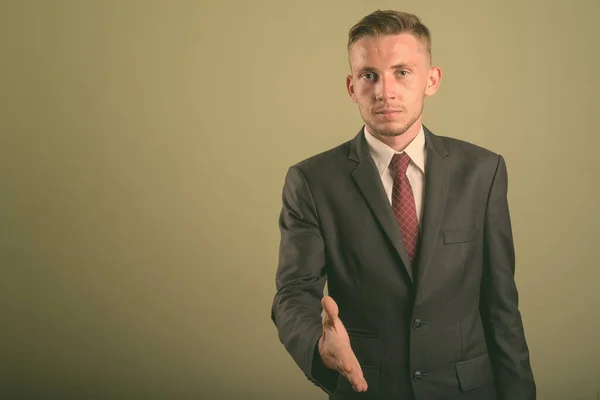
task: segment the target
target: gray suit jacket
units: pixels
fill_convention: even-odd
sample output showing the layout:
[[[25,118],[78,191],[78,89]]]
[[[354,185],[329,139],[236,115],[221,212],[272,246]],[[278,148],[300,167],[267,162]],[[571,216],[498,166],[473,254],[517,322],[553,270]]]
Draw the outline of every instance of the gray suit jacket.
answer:
[[[309,158],[289,168],[285,179],[279,223],[281,237],[276,286],[271,315],[282,343],[307,378],[335,399],[373,398],[380,399],[535,400],[536,392],[521,316],[518,307],[518,294],[514,279],[515,259],[507,196],[507,169],[502,156],[467,142],[435,135],[424,126],[427,154],[422,233],[414,266],[408,259],[394,215],[361,129],[354,138],[339,146]],[[347,380],[341,375],[324,367],[317,350],[317,342],[322,333],[320,303],[326,279],[329,293],[338,304],[340,317],[348,331],[353,349],[360,363],[369,386],[366,393],[355,393]]]

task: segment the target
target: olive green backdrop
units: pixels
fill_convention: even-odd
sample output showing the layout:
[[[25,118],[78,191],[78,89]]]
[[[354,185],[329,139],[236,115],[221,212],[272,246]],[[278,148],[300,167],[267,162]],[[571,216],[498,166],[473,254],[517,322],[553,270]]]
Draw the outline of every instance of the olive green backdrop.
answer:
[[[599,1],[300,1],[2,1],[0,15],[0,397],[11,399],[324,399],[325,395],[307,381],[279,342],[270,315],[279,240],[277,223],[284,175],[289,165],[352,138],[361,127],[360,115],[345,91],[347,31],[360,17],[376,9],[394,8],[417,13],[433,33],[433,62],[445,71],[441,87],[426,103],[424,123],[436,133],[466,139],[505,155],[509,171],[509,194],[516,244],[520,303],[541,400],[595,399],[600,386],[600,313],[599,190],[598,136],[600,7]]]

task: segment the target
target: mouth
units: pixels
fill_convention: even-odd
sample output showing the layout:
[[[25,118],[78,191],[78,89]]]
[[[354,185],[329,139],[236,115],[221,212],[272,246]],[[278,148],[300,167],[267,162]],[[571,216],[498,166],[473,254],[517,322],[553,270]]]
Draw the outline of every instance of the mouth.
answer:
[[[376,111],[375,114],[381,118],[384,119],[392,119],[394,118],[402,112],[400,110],[392,109],[383,109],[385,110]]]

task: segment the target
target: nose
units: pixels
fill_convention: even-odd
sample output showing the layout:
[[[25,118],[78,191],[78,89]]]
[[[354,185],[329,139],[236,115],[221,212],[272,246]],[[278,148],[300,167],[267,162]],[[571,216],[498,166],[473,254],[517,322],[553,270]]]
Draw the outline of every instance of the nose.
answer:
[[[396,82],[393,76],[382,75],[376,85],[376,100],[384,100],[386,101],[391,99],[395,99],[397,95],[396,90]]]

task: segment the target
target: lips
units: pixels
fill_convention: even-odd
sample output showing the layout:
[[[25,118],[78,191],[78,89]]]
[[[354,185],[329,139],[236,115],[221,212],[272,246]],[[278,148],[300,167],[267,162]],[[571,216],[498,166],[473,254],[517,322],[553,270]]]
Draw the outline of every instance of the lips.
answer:
[[[392,109],[382,109],[384,110],[377,111],[376,114],[379,117],[383,119],[388,120],[394,119],[397,115],[399,115],[401,111],[400,110]]]
[[[393,109],[385,109],[374,112],[377,114],[393,114],[401,112],[401,110]]]

